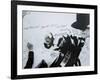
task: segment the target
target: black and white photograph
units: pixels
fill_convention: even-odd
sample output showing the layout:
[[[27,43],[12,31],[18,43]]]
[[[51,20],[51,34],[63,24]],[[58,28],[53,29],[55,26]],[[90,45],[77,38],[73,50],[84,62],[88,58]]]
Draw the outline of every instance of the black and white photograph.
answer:
[[[89,66],[90,64],[90,26],[90,21],[89,14],[70,13],[49,12],[24,11],[23,9],[22,13],[23,25],[23,40],[23,51],[22,55],[23,59],[22,58],[23,63],[23,67],[24,69],[41,68],[60,67],[68,67],[85,66]]]
[[[97,28],[97,6],[89,5],[68,4],[54,3],[39,2],[23,1],[12,1],[12,34],[12,40],[11,67],[11,75],[12,79],[31,78],[48,77],[67,76],[76,75],[80,75],[97,74],[97,41],[96,43],[97,36],[97,32],[96,34]]]

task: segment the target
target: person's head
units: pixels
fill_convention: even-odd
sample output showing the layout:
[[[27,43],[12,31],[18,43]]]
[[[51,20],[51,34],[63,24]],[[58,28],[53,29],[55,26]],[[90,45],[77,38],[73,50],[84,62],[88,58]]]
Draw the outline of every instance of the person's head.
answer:
[[[45,47],[50,48],[52,46],[53,46],[54,37],[53,37],[52,33],[50,33],[46,35],[44,45],[45,43]]]
[[[69,35],[66,35],[66,38],[64,35],[60,38],[59,38],[57,46],[61,48],[66,48],[68,46],[69,42]]]
[[[78,39],[80,40],[79,47],[83,47],[85,43],[85,38],[79,37]]]
[[[34,49],[33,48],[33,45],[32,44],[28,42],[27,44],[27,48],[30,50]]]

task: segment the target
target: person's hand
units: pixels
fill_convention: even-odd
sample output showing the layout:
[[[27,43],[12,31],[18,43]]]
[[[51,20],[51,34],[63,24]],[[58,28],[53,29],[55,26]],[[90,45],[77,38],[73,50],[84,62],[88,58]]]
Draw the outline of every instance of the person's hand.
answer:
[[[32,44],[28,42],[27,45],[28,49],[31,50],[33,49],[33,45]]]

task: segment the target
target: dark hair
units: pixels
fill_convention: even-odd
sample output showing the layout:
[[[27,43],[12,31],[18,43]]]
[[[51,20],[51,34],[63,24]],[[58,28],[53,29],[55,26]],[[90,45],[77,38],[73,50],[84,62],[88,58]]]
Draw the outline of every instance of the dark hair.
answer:
[[[44,46],[49,49],[50,47],[54,45],[53,42],[54,42],[54,38],[52,33],[49,33],[45,38],[45,40],[48,39],[50,40],[50,44],[49,42],[44,42]]]

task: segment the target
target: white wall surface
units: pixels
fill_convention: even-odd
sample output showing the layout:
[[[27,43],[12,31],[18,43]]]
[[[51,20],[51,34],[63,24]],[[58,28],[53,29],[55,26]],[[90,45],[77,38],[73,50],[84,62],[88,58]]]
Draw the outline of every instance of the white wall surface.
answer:
[[[11,3],[10,0],[0,0],[0,80],[10,80],[10,75],[11,71],[10,73],[11,57],[11,12],[10,10],[11,6],[10,8]],[[92,75],[76,76],[71,76],[61,77],[45,78],[33,79],[36,80],[100,80],[100,74],[96,75]],[[100,14],[100,0],[33,0],[36,1],[40,1],[51,2],[66,3],[82,4],[87,4],[98,5],[98,14]],[[100,45],[98,45],[98,67],[100,67],[100,53],[99,55],[100,51]],[[98,34],[100,34],[100,26],[99,28],[100,24],[99,22],[100,20],[100,15],[98,15]],[[100,37],[98,35],[98,41],[100,41]],[[98,68],[98,73],[100,73],[100,68]],[[97,43],[100,44],[100,42]]]

